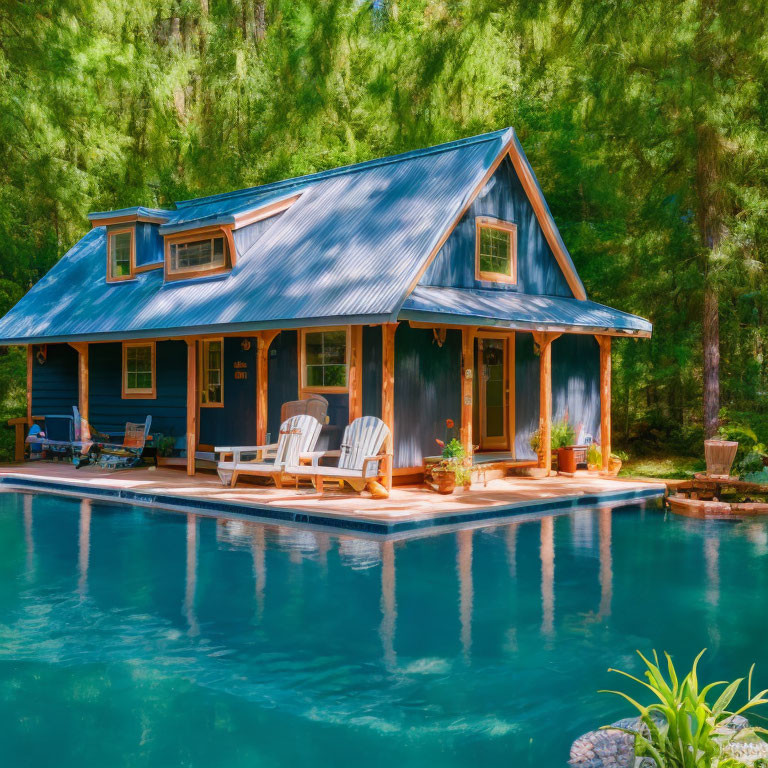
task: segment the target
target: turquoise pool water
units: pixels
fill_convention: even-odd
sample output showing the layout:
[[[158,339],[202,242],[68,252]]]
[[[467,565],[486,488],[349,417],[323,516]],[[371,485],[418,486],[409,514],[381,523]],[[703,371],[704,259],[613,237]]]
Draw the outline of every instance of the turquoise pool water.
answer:
[[[728,678],[745,672],[751,660],[758,662],[756,682],[768,684],[765,601],[768,594],[768,527],[763,523],[701,523],[638,508],[591,511],[392,544],[254,523],[230,522],[57,497],[0,493],[0,761],[7,766],[215,766],[219,767],[330,766],[563,766],[574,736],[627,712],[616,701],[595,691],[612,683],[607,666],[634,667],[633,649],[667,648],[685,664],[700,647],[710,647],[704,671]]]

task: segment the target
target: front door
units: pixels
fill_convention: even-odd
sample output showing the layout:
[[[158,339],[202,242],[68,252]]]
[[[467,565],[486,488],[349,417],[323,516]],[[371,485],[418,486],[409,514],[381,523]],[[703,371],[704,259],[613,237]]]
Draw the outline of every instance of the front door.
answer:
[[[508,406],[507,362],[508,346],[506,338],[478,337],[479,387],[480,446],[484,450],[509,449],[508,422],[507,410]]]

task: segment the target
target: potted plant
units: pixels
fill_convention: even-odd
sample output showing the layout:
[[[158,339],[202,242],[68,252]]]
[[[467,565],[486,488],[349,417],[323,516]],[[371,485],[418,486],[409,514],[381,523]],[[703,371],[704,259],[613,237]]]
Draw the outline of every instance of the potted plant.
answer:
[[[553,452],[557,454],[558,468],[562,472],[574,473],[576,469],[576,462],[574,453],[572,448],[575,438],[575,430],[567,419],[553,422],[551,436],[551,445]]]
[[[457,484],[468,488],[471,483],[471,466],[468,466],[466,452],[463,446],[455,437],[454,438],[443,447],[442,460],[432,467],[431,474],[433,482],[432,487],[436,492],[447,495],[453,493]]]
[[[587,463],[589,471],[597,471],[601,468],[602,462],[602,456],[600,446],[592,442],[587,451]]]
[[[626,453],[622,451],[618,451],[610,454],[608,465],[607,474],[614,476],[618,475],[624,461],[628,460],[628,457]]]
[[[536,454],[538,461],[539,465],[543,465],[543,453],[541,449],[541,436],[540,429],[536,429],[531,435],[529,439],[529,443],[533,452]]]

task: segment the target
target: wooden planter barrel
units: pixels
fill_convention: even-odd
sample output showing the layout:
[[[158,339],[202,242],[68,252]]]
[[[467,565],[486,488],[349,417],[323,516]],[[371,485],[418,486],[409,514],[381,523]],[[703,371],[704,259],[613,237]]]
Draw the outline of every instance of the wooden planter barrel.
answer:
[[[733,441],[715,440],[706,440],[704,444],[707,473],[710,476],[729,476],[738,448],[738,442]]]

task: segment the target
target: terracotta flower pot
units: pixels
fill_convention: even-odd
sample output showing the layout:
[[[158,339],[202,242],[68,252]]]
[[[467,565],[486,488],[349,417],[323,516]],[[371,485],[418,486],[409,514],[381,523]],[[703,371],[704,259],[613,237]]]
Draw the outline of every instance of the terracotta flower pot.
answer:
[[[611,456],[609,459],[607,473],[614,476],[618,475],[622,465],[622,460]]]
[[[729,476],[738,448],[738,442],[721,440],[706,440],[704,444],[707,473],[710,476]]]
[[[440,494],[449,495],[454,492],[456,484],[454,471],[450,469],[440,469],[436,468],[432,470],[432,477],[434,484],[434,490]]]

